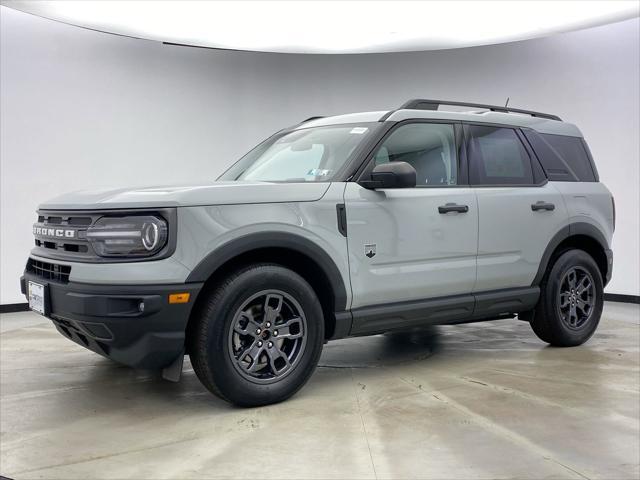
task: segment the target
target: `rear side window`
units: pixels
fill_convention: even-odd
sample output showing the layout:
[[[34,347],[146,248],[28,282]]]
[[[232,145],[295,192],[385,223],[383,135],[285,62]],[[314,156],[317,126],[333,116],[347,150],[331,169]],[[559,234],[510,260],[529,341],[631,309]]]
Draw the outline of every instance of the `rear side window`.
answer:
[[[471,185],[534,185],[533,175],[530,158],[515,129],[496,127],[471,125],[467,128],[470,135],[468,144],[470,179]]]
[[[589,153],[582,138],[558,135],[544,134],[532,131],[525,131],[524,133],[539,159],[549,179],[553,181],[572,181],[595,182],[597,178],[593,168]]]

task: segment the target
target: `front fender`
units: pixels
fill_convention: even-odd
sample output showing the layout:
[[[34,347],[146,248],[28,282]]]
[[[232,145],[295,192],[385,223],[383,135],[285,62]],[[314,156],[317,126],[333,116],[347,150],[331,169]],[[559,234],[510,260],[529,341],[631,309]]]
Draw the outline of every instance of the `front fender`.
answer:
[[[223,265],[234,258],[253,250],[274,247],[288,249],[304,255],[314,261],[322,270],[330,282],[334,294],[336,311],[342,311],[346,309],[347,301],[347,295],[345,285],[339,270],[332,259],[319,245],[308,239],[297,234],[279,231],[263,231],[248,234],[238,237],[223,244],[211,252],[203,259],[198,264],[188,277],[186,282],[204,282]]]

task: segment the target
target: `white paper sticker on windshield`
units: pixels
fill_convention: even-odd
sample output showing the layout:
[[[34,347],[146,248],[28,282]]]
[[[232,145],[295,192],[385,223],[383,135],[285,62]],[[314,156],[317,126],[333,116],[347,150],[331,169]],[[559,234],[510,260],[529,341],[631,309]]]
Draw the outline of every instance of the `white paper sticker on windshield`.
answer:
[[[332,170],[326,169],[312,169],[306,174],[309,176],[326,176],[330,174]]]
[[[364,127],[355,127],[349,132],[352,134],[362,134],[368,131],[368,128]]]

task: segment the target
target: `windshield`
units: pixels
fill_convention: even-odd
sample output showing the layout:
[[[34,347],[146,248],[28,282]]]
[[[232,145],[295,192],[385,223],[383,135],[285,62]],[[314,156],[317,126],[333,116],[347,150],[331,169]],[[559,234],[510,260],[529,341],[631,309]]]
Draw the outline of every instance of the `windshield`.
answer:
[[[335,175],[347,162],[356,149],[378,127],[379,123],[336,125],[309,128],[291,131],[273,136],[252,150],[221,176],[218,180],[236,180],[278,182],[324,182],[331,181]]]

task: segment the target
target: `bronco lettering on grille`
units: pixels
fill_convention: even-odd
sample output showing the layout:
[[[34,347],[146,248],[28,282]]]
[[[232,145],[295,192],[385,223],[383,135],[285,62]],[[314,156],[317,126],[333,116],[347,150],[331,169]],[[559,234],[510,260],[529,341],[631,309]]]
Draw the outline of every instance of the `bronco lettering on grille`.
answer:
[[[36,235],[63,238],[75,238],[76,234],[76,230],[68,229],[60,229],[44,227],[34,225],[33,229],[33,233]]]

